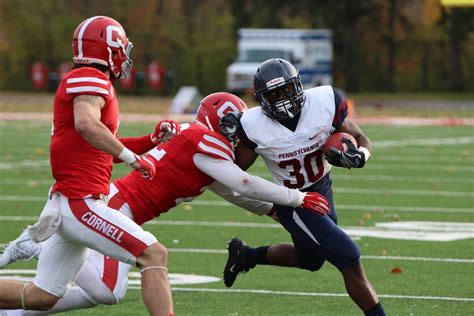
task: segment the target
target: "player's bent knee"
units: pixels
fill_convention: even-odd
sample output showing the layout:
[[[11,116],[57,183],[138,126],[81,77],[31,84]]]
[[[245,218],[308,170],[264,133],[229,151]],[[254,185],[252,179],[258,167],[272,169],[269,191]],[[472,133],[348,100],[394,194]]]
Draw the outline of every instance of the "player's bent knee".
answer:
[[[341,270],[342,275],[343,273],[344,278],[366,278],[362,264],[360,261],[357,261],[345,268],[346,269]]]
[[[33,284],[29,284],[25,290],[23,296],[24,304],[27,309],[45,311],[50,310],[57,303],[60,298],[45,291],[38,287]]]
[[[320,270],[323,265],[325,261],[323,260],[318,261],[308,262],[297,262],[297,264],[298,268],[308,270],[312,272],[314,272]]]
[[[93,301],[98,304],[111,305],[117,304],[119,301],[116,297],[112,291],[107,288],[106,289],[100,288],[96,289],[98,290],[92,292],[90,291],[89,290],[88,294]]]
[[[137,267],[141,269],[151,266],[157,265],[166,267],[167,264],[168,252],[165,246],[157,242],[144,249],[143,253],[142,253],[137,260]]]

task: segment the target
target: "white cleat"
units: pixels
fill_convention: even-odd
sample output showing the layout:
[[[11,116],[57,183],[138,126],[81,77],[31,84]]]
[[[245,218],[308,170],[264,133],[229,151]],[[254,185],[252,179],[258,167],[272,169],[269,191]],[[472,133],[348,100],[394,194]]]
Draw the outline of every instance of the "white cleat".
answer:
[[[3,268],[9,264],[19,261],[27,261],[38,257],[41,250],[41,244],[34,242],[26,229],[20,234],[20,236],[6,245],[4,250],[0,257],[0,269]]]

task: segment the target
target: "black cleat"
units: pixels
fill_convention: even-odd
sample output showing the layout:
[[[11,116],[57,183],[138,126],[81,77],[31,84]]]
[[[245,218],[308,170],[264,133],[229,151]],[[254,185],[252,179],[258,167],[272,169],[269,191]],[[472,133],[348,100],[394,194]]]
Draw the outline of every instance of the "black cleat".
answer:
[[[224,282],[227,287],[231,287],[234,283],[239,273],[244,273],[250,270],[247,268],[246,259],[246,255],[245,248],[247,247],[245,243],[240,239],[234,236],[228,243],[228,259],[224,271]]]

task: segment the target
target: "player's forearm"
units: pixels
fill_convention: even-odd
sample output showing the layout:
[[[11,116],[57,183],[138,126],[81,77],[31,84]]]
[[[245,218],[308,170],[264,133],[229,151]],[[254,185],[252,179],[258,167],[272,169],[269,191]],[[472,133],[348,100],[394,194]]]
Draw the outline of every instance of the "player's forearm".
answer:
[[[124,146],[100,121],[98,122],[90,121],[89,123],[85,124],[80,128],[76,128],[79,134],[90,144],[94,147],[111,155],[117,157],[122,151]]]
[[[304,195],[303,193],[297,190],[291,189],[278,185],[259,177],[254,176],[243,171],[236,165],[229,161],[210,158],[203,155],[195,155],[194,162],[199,169],[221,183],[242,195],[247,197],[281,205],[292,206],[297,206],[301,205]]]
[[[147,152],[152,149],[156,146],[151,140],[149,135],[144,135],[146,136],[134,137],[124,137],[119,138],[119,141],[126,147],[136,153],[141,155]]]
[[[217,194],[223,198],[227,201],[233,204],[249,211],[253,213],[261,216],[267,214],[272,208],[274,204],[267,202],[249,198],[242,195],[238,194],[224,185],[216,181],[208,189]]]

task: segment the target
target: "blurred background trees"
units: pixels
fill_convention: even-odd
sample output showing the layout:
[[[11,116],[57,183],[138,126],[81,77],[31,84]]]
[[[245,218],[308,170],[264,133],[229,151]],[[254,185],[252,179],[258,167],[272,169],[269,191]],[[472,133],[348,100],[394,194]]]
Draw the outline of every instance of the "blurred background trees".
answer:
[[[242,27],[275,28],[327,28],[333,30],[334,59],[333,68],[334,84],[350,92],[411,91],[474,91],[474,7],[445,8],[437,0],[342,0],[338,1],[306,0],[293,1],[279,0],[107,0],[53,0],[45,1],[23,0],[0,0],[0,90],[27,90],[32,88],[29,73],[32,64],[37,61],[44,63],[50,70],[56,70],[63,61],[71,61],[71,42],[74,29],[85,18],[95,15],[108,15],[120,21],[135,46],[132,52],[135,68],[142,73],[152,61],[157,61],[167,69],[168,87],[159,93],[174,93],[181,85],[195,85],[204,93],[225,89],[225,68],[236,54],[237,30]]]

